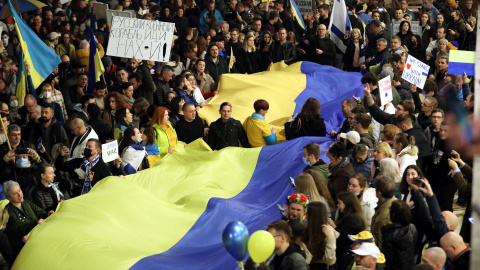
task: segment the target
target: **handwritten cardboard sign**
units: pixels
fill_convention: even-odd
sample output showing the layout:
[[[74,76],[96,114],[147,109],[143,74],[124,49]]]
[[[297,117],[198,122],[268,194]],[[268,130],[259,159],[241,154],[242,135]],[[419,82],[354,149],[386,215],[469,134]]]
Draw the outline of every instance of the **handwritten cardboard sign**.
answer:
[[[296,3],[300,12],[299,16],[300,16],[304,14],[313,15],[313,13],[315,6],[316,1],[312,0],[295,0]]]
[[[427,78],[430,67],[426,64],[421,61],[410,55],[408,55],[404,70],[401,77],[412,84],[416,84],[418,88],[419,88],[423,89],[425,82]]]
[[[113,140],[113,141],[103,144],[102,145],[102,157],[105,163],[110,162],[114,160],[119,156],[118,149],[118,144],[117,140]]]
[[[390,76],[388,76],[383,79],[378,81],[379,85],[380,96],[381,102],[382,107],[390,101],[393,101],[393,95]]]
[[[110,35],[107,52],[107,55],[129,58],[133,58],[134,56],[138,59],[146,60],[150,60],[162,62],[168,62],[170,58],[170,54],[174,31],[175,24],[166,22],[145,20],[139,19],[114,16],[112,20]]]

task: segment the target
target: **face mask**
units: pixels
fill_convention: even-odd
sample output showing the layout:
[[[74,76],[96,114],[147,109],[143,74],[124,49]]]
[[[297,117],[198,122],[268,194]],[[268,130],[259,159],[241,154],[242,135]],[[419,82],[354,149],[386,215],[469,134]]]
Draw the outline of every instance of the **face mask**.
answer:
[[[26,167],[30,164],[28,164],[28,159],[22,158],[18,159],[17,158],[16,163],[17,167]]]
[[[88,159],[89,158],[92,156],[92,150],[88,148],[85,148],[84,151],[84,157]]]
[[[355,195],[358,196],[361,194],[359,192],[355,192]]]
[[[139,144],[142,142],[140,139],[136,139],[135,141],[138,145]]]
[[[8,39],[2,39],[3,43],[6,44],[8,43]]]
[[[47,91],[43,93],[43,97],[44,99],[48,99],[51,98],[51,93],[48,91]]]
[[[412,41],[411,44],[414,48],[417,44],[415,41]]]
[[[310,162],[308,162],[306,157],[302,157],[303,161],[306,165],[310,165]]]
[[[11,100],[9,104],[11,108],[12,107],[13,108],[14,107],[18,107],[18,100],[14,99],[12,100]]]
[[[423,7],[424,9],[429,10],[430,9],[430,5],[428,5],[424,4]]]

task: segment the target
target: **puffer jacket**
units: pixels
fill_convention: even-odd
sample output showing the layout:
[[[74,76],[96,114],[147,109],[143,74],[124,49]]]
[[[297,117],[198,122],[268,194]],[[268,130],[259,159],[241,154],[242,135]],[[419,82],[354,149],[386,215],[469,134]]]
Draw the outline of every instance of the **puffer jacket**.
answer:
[[[86,48],[88,49],[79,49],[76,51],[77,57],[82,63],[82,64],[86,65],[85,69],[85,73],[86,71],[88,74],[89,68],[89,62],[90,48]],[[97,47],[100,58],[104,58],[102,57],[106,54],[105,53],[103,46],[99,43],[97,43]]]
[[[58,198],[56,193],[53,189],[52,187],[45,187],[41,182],[39,183],[38,183],[32,195],[33,199],[33,202],[38,206],[47,212],[51,210],[55,211],[57,207],[58,203]]]
[[[372,218],[375,213],[375,209],[377,206],[378,198],[376,197],[376,193],[375,188],[367,188],[369,189],[365,190],[362,196],[360,204],[361,204],[362,209],[365,216],[366,224],[367,227],[366,230],[370,231]]]
[[[393,224],[387,225],[382,228],[383,241],[382,252],[384,253],[386,261],[385,266],[385,270],[411,270],[415,265],[414,258],[414,254],[417,235],[417,230],[413,224],[405,226],[395,223]]]
[[[269,265],[271,270],[284,270],[289,269],[306,270],[310,269],[306,261],[306,256],[304,251],[297,245],[291,242],[290,241],[290,245],[281,256],[275,255],[273,259]]]
[[[409,145],[406,147],[397,155],[396,160],[399,164],[400,171],[400,175],[403,176],[403,174],[406,168],[410,165],[416,165],[416,161],[418,158],[418,147],[416,146]]]
[[[224,148],[229,146],[233,146],[238,147],[240,142],[243,148],[251,148],[245,131],[240,121],[236,120],[230,117],[227,122],[223,122],[220,117],[218,120],[212,123],[210,127],[208,139],[208,143],[212,150],[220,150]]]

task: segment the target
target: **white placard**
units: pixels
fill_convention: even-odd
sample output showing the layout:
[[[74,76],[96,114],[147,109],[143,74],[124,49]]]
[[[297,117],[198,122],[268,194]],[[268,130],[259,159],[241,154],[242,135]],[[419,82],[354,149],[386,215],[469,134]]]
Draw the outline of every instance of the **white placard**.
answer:
[[[301,16],[304,14],[313,15],[313,12],[315,4],[315,0],[295,0],[296,3],[300,12],[299,16]]]
[[[112,23],[112,20],[114,16],[124,17],[129,18],[133,18],[133,16],[132,12],[128,11],[123,11],[113,10],[107,9],[106,12],[107,22]]]
[[[427,78],[430,67],[421,61],[410,55],[409,54],[401,77],[412,84],[416,84],[419,88],[423,89],[425,82]]]
[[[388,76],[383,79],[378,81],[379,85],[380,97],[381,101],[381,105],[382,107],[390,101],[393,101],[393,95],[390,76]]]
[[[96,19],[103,19],[107,20],[107,12],[106,12],[108,9],[108,4],[99,2],[94,2],[94,10],[96,15]]]
[[[175,25],[174,23],[170,23],[158,21],[154,21],[114,16],[112,20],[107,52],[107,55],[129,58],[135,57],[142,60],[150,60],[162,62],[168,62],[170,58],[170,54]]]
[[[114,140],[114,141],[103,144],[102,145],[102,156],[103,160],[105,163],[110,162],[114,160],[119,157],[118,148],[118,144],[117,140]]]
[[[410,29],[413,34],[415,35],[419,35],[421,36],[420,26],[420,22],[418,21],[409,21],[410,25]],[[396,35],[399,31],[400,33],[400,23],[402,22],[396,22],[393,22],[393,26],[392,37]]]

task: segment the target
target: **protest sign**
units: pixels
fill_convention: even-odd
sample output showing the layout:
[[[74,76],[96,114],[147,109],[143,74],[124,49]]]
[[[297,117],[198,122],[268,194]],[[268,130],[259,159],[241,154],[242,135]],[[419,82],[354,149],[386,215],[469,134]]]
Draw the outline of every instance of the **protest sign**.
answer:
[[[96,16],[97,20],[99,19],[103,19],[107,20],[107,16],[108,4],[99,2],[94,2],[94,9]]]
[[[419,88],[423,89],[430,67],[426,64],[420,61],[414,57],[410,55],[409,54],[401,77],[412,84],[416,84]]]
[[[315,6],[315,1],[313,0],[295,0],[296,3],[301,14],[300,16],[304,14],[313,15],[313,13]]]
[[[102,156],[103,160],[105,163],[110,162],[114,160],[119,157],[118,148],[118,144],[117,140],[113,140],[113,141],[103,144],[102,145]]]
[[[464,75],[464,71],[468,76],[475,76],[475,52],[473,51],[454,50],[450,50],[449,57],[449,61],[448,72],[449,74]]]
[[[113,10],[107,9],[106,12],[106,16],[107,22],[112,23],[112,20],[114,16],[124,17],[129,18],[133,18],[133,14],[129,11],[123,11]]]
[[[394,100],[393,99],[393,95],[390,76],[388,76],[383,79],[378,81],[379,85],[380,97],[381,101],[381,105],[382,107],[390,101]]]
[[[410,21],[410,29],[414,35],[422,35],[420,29],[420,22],[418,21]],[[393,25],[392,37],[396,35],[399,31],[400,32],[400,22],[397,21],[392,23]]]
[[[108,46],[107,55],[129,58],[135,57],[138,59],[162,62],[168,62],[170,58],[170,54],[175,25],[174,23],[170,23],[158,21],[152,21],[139,19],[114,16],[112,20]]]

